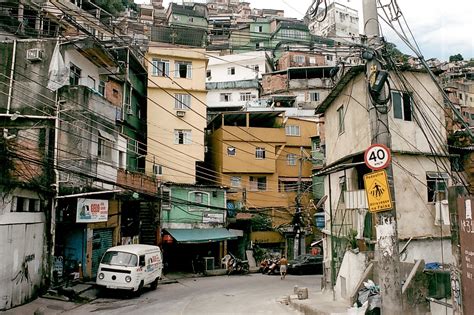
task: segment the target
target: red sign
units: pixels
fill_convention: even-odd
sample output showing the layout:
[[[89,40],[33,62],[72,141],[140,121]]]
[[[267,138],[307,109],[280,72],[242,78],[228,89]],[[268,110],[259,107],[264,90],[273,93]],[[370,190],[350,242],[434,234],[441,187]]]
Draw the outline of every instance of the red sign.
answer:
[[[373,144],[365,151],[364,158],[365,163],[370,169],[375,170],[380,170],[386,168],[389,164],[391,160],[391,156],[390,149],[384,145],[380,144]]]

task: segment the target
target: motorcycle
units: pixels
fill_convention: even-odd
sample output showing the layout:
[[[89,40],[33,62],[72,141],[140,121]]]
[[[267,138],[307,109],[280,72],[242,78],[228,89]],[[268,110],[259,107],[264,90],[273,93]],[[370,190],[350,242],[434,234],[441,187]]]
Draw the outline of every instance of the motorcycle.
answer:
[[[227,262],[227,275],[235,274],[239,273],[243,274],[247,274],[249,271],[249,265],[248,260],[241,260],[230,253],[225,257]]]
[[[268,275],[279,275],[280,273],[280,260],[278,259],[273,259],[272,261],[271,259],[271,264],[270,264],[266,273]]]

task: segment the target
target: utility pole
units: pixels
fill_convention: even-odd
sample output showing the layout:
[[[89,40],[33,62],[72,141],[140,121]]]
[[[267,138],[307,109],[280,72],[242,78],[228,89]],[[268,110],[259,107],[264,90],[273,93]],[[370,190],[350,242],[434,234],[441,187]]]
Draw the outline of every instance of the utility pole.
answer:
[[[398,235],[396,216],[396,207],[394,185],[391,161],[386,170],[390,188],[391,195],[393,199],[393,208],[388,211],[378,213],[376,230],[378,253],[378,262],[379,284],[381,290],[382,300],[382,312],[384,315],[401,314],[403,310],[401,292],[400,267]],[[390,131],[388,125],[388,108],[387,104],[377,104],[373,97],[370,97],[372,103],[369,107],[369,112],[372,144],[382,144],[391,149],[391,140]],[[363,0],[363,8],[364,28],[368,46],[373,49],[381,45],[381,41],[379,31],[380,25],[378,21],[377,8],[376,0]],[[375,57],[368,51],[366,55],[367,63],[367,78],[371,86],[376,83],[379,73],[382,69],[381,65]],[[378,94],[378,99],[384,99],[387,97],[383,87]]]
[[[301,178],[303,171],[303,147],[300,147],[300,155],[298,159],[298,183],[295,200],[296,205],[295,209],[295,213],[293,219],[293,229],[295,233],[295,241],[293,253],[293,259],[297,256],[301,255],[301,215]]]

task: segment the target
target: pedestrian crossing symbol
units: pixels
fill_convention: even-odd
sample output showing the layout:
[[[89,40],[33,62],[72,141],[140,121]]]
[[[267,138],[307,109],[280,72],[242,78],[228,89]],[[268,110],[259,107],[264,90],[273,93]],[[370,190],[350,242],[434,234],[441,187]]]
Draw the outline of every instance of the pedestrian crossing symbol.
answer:
[[[385,170],[381,170],[364,175],[364,184],[368,202],[368,207],[370,212],[377,212],[384,211],[392,209],[392,203],[388,181],[387,174]]]

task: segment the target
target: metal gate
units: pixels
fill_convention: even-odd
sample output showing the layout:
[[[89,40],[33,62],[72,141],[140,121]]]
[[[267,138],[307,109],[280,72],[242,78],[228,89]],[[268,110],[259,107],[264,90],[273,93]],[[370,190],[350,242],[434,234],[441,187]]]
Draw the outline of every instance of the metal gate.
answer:
[[[93,229],[92,252],[92,267],[91,274],[92,278],[96,278],[97,271],[101,258],[108,248],[112,247],[113,233],[113,229]]]

